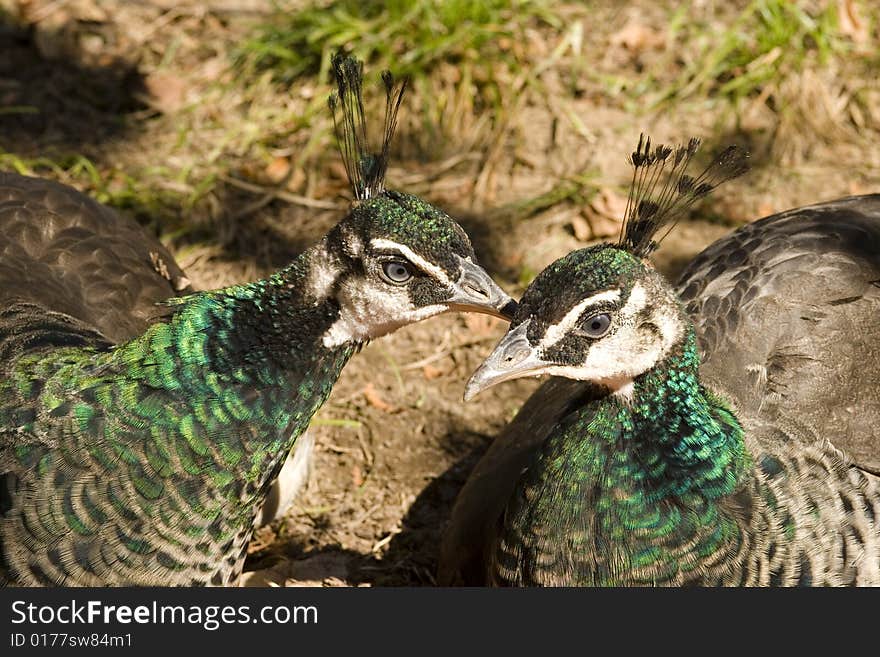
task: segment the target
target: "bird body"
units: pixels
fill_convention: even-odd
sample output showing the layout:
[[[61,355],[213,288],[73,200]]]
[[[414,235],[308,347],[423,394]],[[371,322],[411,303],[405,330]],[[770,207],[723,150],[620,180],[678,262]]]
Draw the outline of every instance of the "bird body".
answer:
[[[328,350],[315,346],[332,315],[324,305],[293,312],[298,273],[295,265],[273,279],[184,298],[168,321],[153,324],[141,335],[116,347],[69,347],[41,349],[18,357],[0,385],[0,422],[15,443],[2,466],[13,474],[17,491],[31,501],[3,526],[3,543],[19,547],[7,552],[5,561],[20,583],[102,583],[229,584],[240,573],[255,512],[291,446],[326,397],[355,347],[349,344]],[[30,546],[52,546],[45,558],[34,564]]]
[[[774,315],[749,314],[749,304],[787,282],[799,249],[812,248],[814,269],[829,272],[854,259],[860,249],[847,253],[848,240],[829,241],[842,254],[825,262],[819,234],[803,239],[786,259],[786,242],[769,246],[774,231],[797,232],[786,216],[757,223],[749,236],[735,236],[725,243],[754,243],[737,253],[717,244],[697,259],[685,279],[690,312],[703,307],[702,327],[714,326],[715,336],[700,342],[723,367],[701,367],[696,330],[675,290],[643,259],[647,252],[625,236],[620,245],[601,245],[569,254],[543,271],[526,291],[508,333],[470,381],[468,394],[499,381],[540,372],[557,375],[534,394],[481,460],[459,497],[441,549],[440,584],[557,585],[880,585],[880,480],[836,445],[855,433],[852,444],[869,445],[874,426],[815,424],[798,416],[796,404],[811,397],[804,392],[788,398],[784,387],[775,397],[754,390],[755,379],[737,374],[756,361],[740,358],[754,346],[736,339],[734,316],[760,336],[762,325],[774,325]],[[820,305],[825,296],[821,286],[793,298],[791,307],[779,298],[778,335],[808,337],[809,331],[789,323],[809,301]],[[846,284],[866,291],[870,302],[876,272],[849,269]],[[663,223],[648,216],[648,225],[633,233],[644,245]],[[650,197],[634,193],[637,204],[682,189],[675,180]],[[734,268],[751,259],[757,270],[738,275]],[[842,371],[856,369],[839,346]],[[821,382],[805,380],[799,389],[821,388]],[[877,222],[864,236],[876,239],[880,232]],[[843,323],[838,335],[854,341]],[[784,375],[798,381],[797,371]],[[853,385],[867,385],[856,376]]]
[[[346,362],[364,343],[410,323],[453,309],[505,315],[512,301],[476,262],[468,236],[446,213],[411,195],[384,189],[384,159],[402,91],[386,76],[389,108],[380,156],[368,157],[360,98],[361,69],[353,59],[333,58],[346,125],[340,139],[358,202],[325,237],[281,270],[259,281],[167,299],[158,310],[152,304],[182,275],[168,254],[110,211],[59,185],[5,174],[0,183],[22,198],[0,203],[0,225],[9,225],[0,281],[0,371],[0,583],[23,585],[229,585],[237,582],[257,515],[289,452],[331,390]],[[366,175],[353,174],[365,159],[372,163]],[[90,234],[76,223],[95,224]],[[43,188],[50,194],[34,201]]]
[[[739,421],[727,397],[699,384],[696,339],[692,332],[652,374],[635,378],[631,402],[593,386],[585,390],[578,409],[562,417],[529,461],[503,514],[489,568],[490,582],[501,585],[619,586],[624,585],[832,585],[880,583],[880,482],[876,477],[850,464],[844,454],[797,422]]]

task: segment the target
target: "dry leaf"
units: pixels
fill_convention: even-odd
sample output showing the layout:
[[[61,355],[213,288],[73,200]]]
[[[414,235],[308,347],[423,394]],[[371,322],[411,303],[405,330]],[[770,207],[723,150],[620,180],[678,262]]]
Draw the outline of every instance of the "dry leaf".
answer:
[[[776,211],[774,206],[771,202],[767,201],[763,201],[758,205],[757,209],[758,213],[758,217],[765,217],[774,214]]]
[[[577,214],[571,220],[571,225],[575,238],[580,241],[588,241],[592,236],[592,229],[589,222],[587,220],[582,214]]]
[[[291,164],[288,158],[284,157],[275,157],[267,166],[264,172],[269,181],[276,184],[281,182],[289,173],[291,169]]]
[[[355,487],[360,487],[364,482],[364,478],[363,473],[359,465],[355,464],[352,468],[351,475],[352,473],[352,481]]]
[[[861,195],[866,193],[869,191],[861,182],[857,181],[851,181],[848,186],[848,190],[850,195]]]
[[[393,406],[389,404],[384,400],[371,382],[366,385],[363,391],[364,396],[367,402],[374,407],[383,412],[389,413],[395,410]]]
[[[621,221],[626,210],[627,203],[627,199],[619,195],[611,189],[606,187],[601,189],[591,201],[590,206],[595,212],[603,216],[613,219],[617,221]]]
[[[160,111],[166,114],[171,114],[182,108],[185,103],[187,84],[183,79],[175,75],[168,73],[157,72],[149,75],[144,79],[144,84],[149,96],[150,104]]]
[[[254,531],[252,539],[247,548],[248,554],[252,554],[260,551],[272,545],[275,541],[277,537],[275,532],[270,525],[266,525],[259,528]]]
[[[432,380],[443,376],[447,373],[445,371],[439,368],[433,366],[428,364],[423,367],[423,374],[426,380]]]
[[[662,49],[666,43],[666,39],[665,35],[649,27],[634,20],[630,20],[626,25],[611,37],[610,41],[612,45],[621,46],[633,53],[639,53],[651,49]]]
[[[619,195],[610,188],[602,188],[591,201],[589,206],[583,209],[580,217],[576,217],[571,220],[571,225],[576,238],[582,241],[616,236],[620,230],[620,225],[626,210],[627,199]]]
[[[868,25],[859,12],[859,5],[853,0],[838,0],[837,4],[838,14],[839,31],[850,38],[854,43],[861,44],[867,43],[870,37]]]

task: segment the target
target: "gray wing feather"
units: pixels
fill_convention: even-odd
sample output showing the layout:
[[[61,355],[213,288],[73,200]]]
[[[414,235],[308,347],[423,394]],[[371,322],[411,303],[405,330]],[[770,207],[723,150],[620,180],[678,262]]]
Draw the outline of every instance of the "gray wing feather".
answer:
[[[706,381],[728,393],[743,414],[771,420],[780,412],[795,417],[846,453],[861,468],[880,473],[880,320],[880,195],[848,198],[778,214],[749,225],[714,243],[697,257],[680,277],[679,294],[695,323],[703,358],[701,373]]]
[[[41,321],[40,312],[68,315],[70,321],[91,329],[113,343],[124,341],[142,332],[157,312],[155,303],[187,290],[189,283],[169,252],[139,224],[67,186],[51,181],[0,172],[0,307],[7,308],[19,304],[27,306],[26,318],[37,327]]]

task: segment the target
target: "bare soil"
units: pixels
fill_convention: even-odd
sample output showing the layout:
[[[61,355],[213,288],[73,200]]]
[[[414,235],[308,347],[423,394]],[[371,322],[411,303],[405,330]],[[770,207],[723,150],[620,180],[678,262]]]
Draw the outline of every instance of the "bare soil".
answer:
[[[755,170],[677,228],[656,255],[660,268],[673,277],[696,252],[739,224],[782,209],[855,193],[880,190],[880,152],[875,133],[855,139],[844,129],[837,137],[814,139],[807,133],[781,157],[771,141],[773,123],[756,110],[747,127],[698,102],[641,115],[589,79],[571,81],[550,57],[578,20],[586,35],[576,56],[602,75],[633,75],[669,54],[663,40],[666,9],[658,3],[639,0],[626,3],[595,3],[587,20],[581,7],[571,5],[569,23],[558,30],[543,26],[534,34],[534,63],[549,94],[517,93],[513,104],[486,135],[464,134],[435,153],[426,148],[415,121],[403,119],[389,184],[422,195],[460,219],[473,238],[479,259],[515,297],[529,277],[568,251],[614,235],[629,172],[625,159],[642,130],[676,142],[693,134],[706,136],[710,146],[733,140],[751,148]],[[444,315],[371,343],[352,359],[316,420],[317,458],[306,493],[286,518],[256,532],[247,566],[250,585],[433,585],[437,548],[455,496],[482,452],[539,382],[531,380],[496,386],[468,405],[462,402],[463,383],[505,330],[504,323],[479,316]],[[0,19],[0,150],[25,158],[82,152],[102,171],[144,170],[145,165],[223,157],[244,168],[287,157],[306,143],[301,135],[284,135],[270,152],[239,151],[205,116],[228,111],[213,89],[235,87],[235,77],[225,72],[230,48],[271,10],[268,0],[223,0],[215,2],[154,2],[0,0],[0,8],[19,18]],[[305,170],[286,198],[223,182],[193,207],[179,207],[175,223],[136,199],[121,204],[164,237],[197,287],[207,288],[254,279],[280,266],[320,236],[345,211],[345,184],[331,150],[328,155],[303,161]],[[590,201],[583,195],[531,211],[516,204],[590,170]],[[94,193],[91,183],[64,170],[40,170]],[[281,90],[262,98],[263,103],[288,103]],[[2,113],[9,106],[32,106],[33,113]],[[261,126],[252,113],[240,119]]]

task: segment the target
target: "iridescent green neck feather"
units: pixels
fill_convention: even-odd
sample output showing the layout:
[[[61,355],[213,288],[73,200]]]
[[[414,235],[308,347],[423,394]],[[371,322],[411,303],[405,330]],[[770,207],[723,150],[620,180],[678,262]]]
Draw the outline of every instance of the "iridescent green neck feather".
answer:
[[[600,391],[549,438],[521,481],[518,494],[505,516],[505,525],[495,568],[497,578],[508,583],[523,583],[521,578],[542,580],[543,574],[521,572],[519,557],[523,551],[545,552],[538,561],[549,576],[557,572],[565,585],[609,585],[650,584],[690,579],[687,570],[700,568],[702,562],[688,557],[736,553],[741,543],[737,519],[727,510],[727,498],[735,493],[749,473],[749,459],[743,444],[743,431],[727,404],[701,386],[697,377],[698,359],[693,332],[689,330],[683,342],[658,367],[635,379],[631,399]]]

